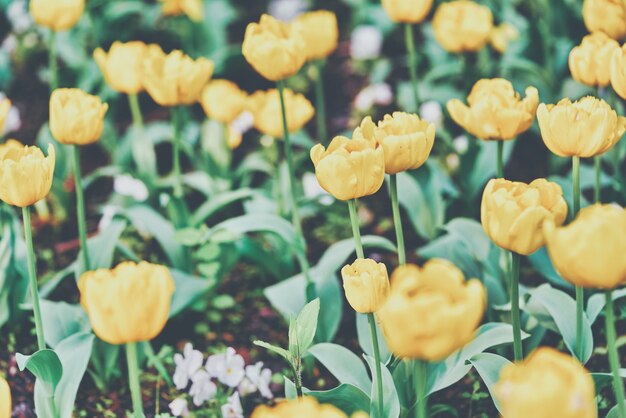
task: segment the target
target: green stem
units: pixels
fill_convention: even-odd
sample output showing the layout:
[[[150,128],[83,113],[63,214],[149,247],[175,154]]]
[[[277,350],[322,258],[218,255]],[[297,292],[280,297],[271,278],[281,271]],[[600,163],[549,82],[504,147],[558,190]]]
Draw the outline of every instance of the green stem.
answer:
[[[601,203],[601,186],[602,156],[598,155],[594,157],[595,180],[594,187],[594,203]]]
[[[503,172],[504,168],[503,157],[504,141],[498,140],[497,142],[496,140],[497,146],[497,155],[496,176],[498,178],[504,178],[504,174]]]
[[[415,110],[418,111],[419,109],[419,92],[417,72],[417,57],[415,52],[413,26],[408,22],[405,26],[405,44],[407,49],[409,69],[413,93],[415,106]]]
[[[84,271],[88,271],[91,269],[89,253],[87,242],[87,232],[85,208],[84,198],[84,194],[80,164],[80,150],[78,146],[74,145],[72,148],[74,164],[73,164],[76,194],[76,206],[78,225],[80,245],[83,257]]]
[[[356,206],[356,199],[352,200],[349,200],[348,203],[349,210],[353,236],[355,243],[356,252],[358,258],[364,258],[364,252],[361,239],[358,216]]]
[[[133,123],[137,128],[143,129],[144,124],[143,117],[139,103],[137,94],[129,94],[128,97],[129,105],[131,112]]]
[[[56,32],[52,30],[50,31],[49,42],[48,56],[49,62],[49,73],[50,71],[49,80],[49,84],[51,92],[58,88],[58,74],[57,53],[55,43],[56,36]]]
[[[137,342],[126,343],[126,354],[128,370],[128,380],[131,394],[133,409],[133,414],[135,418],[143,418],[144,416],[143,405],[140,382],[140,375],[137,352]]]
[[[583,356],[583,326],[584,304],[584,292],[582,286],[576,286],[575,292],[576,294],[576,351],[578,359],[582,362]],[[573,209],[572,218],[574,220],[580,209],[580,159],[577,155],[572,158],[572,173],[573,195]]]
[[[398,198],[397,181],[397,174],[391,174],[389,184],[391,198],[394,223],[397,245],[399,264],[402,265],[406,264],[406,257],[405,244],[403,234],[402,222]]]
[[[180,162],[181,130],[181,109],[177,107],[173,107],[172,110],[173,136],[173,165],[174,187],[173,193],[176,198],[183,198],[184,194]]]
[[[42,350],[46,348],[43,325],[41,314],[39,293],[38,288],[36,266],[31,227],[30,207],[23,207],[22,211],[24,227],[25,241],[27,249],[27,257],[29,277],[29,282],[31,294],[37,339],[38,349]]]
[[[378,340],[377,330],[375,318],[373,313],[368,313],[367,315],[370,328],[370,332],[376,365],[377,386],[378,398],[378,410],[380,418],[384,418],[383,397],[383,388],[382,375],[381,358],[379,345]]]
[[[521,256],[515,252],[511,252],[510,282],[511,286],[511,312],[514,342],[514,357],[515,361],[521,361],[523,358],[523,351],[521,335],[521,323],[519,301],[519,267]]]
[[[292,365],[293,372],[294,376],[294,383],[296,391],[296,395],[299,399],[303,397],[302,382],[302,378],[300,370],[294,365]]]
[[[427,362],[423,360],[415,360],[415,367],[414,380],[416,392],[416,418],[427,418],[427,399],[426,395],[427,373]]]
[[[618,408],[618,414],[619,418],[626,418],[626,404],[624,398],[624,386],[622,378],[620,375],[620,363],[616,340],[616,333],[613,298],[611,289],[605,292],[606,297],[605,320],[608,356],[613,378],[613,388]]]
[[[319,60],[315,63],[316,71],[315,89],[316,93],[316,118],[318,142],[326,143],[328,139],[325,100],[323,76],[324,61]]]

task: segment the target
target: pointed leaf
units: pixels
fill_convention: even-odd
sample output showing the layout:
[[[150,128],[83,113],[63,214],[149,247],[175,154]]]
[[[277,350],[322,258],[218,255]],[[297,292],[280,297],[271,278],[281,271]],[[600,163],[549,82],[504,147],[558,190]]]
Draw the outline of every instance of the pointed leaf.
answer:
[[[499,378],[502,367],[512,363],[505,358],[495,354],[489,353],[482,353],[473,357],[469,360],[481,377],[487,387],[497,409],[501,412],[497,401],[494,395],[493,389]]]
[[[63,367],[58,356],[53,350],[47,349],[37,351],[34,355],[26,356],[19,353],[16,354],[16,359],[18,366],[21,371],[27,369],[41,381],[42,389],[47,396],[53,396],[61,378],[63,373]]]
[[[378,391],[378,379],[376,369],[376,363],[375,359],[369,356],[364,356],[370,368],[370,371],[373,377],[371,393],[370,397],[371,401],[370,406],[370,417],[373,418],[398,418],[400,414],[400,404],[399,399],[391,373],[389,371],[384,364],[381,363],[381,368],[383,387],[383,416],[380,417],[378,413],[379,398]]]
[[[321,343],[313,346],[307,351],[312,355],[326,367],[335,378],[341,383],[351,384],[362,390],[366,395],[370,393],[372,383],[368,375],[366,367],[360,358],[348,349],[336,344],[328,343]]]

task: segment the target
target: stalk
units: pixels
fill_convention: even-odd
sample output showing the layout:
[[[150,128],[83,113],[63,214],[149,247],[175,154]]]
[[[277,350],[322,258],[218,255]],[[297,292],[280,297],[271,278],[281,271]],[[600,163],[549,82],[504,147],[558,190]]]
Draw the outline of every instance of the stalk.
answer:
[[[582,339],[583,335],[584,296],[583,288],[577,285],[575,289],[576,293],[576,351],[578,359],[582,361],[583,355],[583,343]],[[572,172],[573,194],[573,213],[572,219],[574,219],[580,210],[580,159],[577,155],[572,158]]]
[[[322,60],[318,60],[314,65],[317,70],[316,73],[315,87],[316,95],[316,117],[318,141],[322,143],[326,143],[328,139],[325,101],[325,97],[323,77],[323,70],[324,64]]]
[[[598,155],[594,157],[595,184],[594,182],[594,203],[601,203],[601,174],[602,156]]]
[[[183,198],[184,194],[180,162],[181,122],[180,108],[174,107],[172,110],[173,136],[173,165],[174,185],[174,189],[173,193],[176,198]]]
[[[417,65],[417,57],[415,52],[413,28],[411,24],[407,23],[405,26],[405,44],[407,49],[408,57],[409,70],[413,92],[415,106],[415,110],[419,112],[419,93],[418,88]]]
[[[521,361],[523,358],[523,351],[521,335],[521,323],[519,301],[519,267],[521,256],[514,252],[510,252],[511,254],[510,280],[511,288],[511,311],[514,342],[514,357],[515,361]]]
[[[48,49],[49,70],[50,74],[49,84],[51,92],[58,88],[58,74],[57,53],[55,43],[56,35],[55,31],[51,30],[50,33]]]
[[[139,375],[140,377],[140,372],[138,363],[137,346],[136,342],[126,343],[126,353],[128,372],[128,379],[132,401],[134,418],[143,418],[144,416],[142,396]]]
[[[29,277],[29,283],[31,294],[37,339],[38,349],[42,350],[46,348],[43,325],[41,314],[39,293],[38,288],[36,266],[31,227],[30,207],[23,207],[22,211],[24,227],[25,241],[27,249],[27,257]]]
[[[626,418],[626,405],[624,397],[624,386],[622,378],[620,375],[620,363],[616,340],[616,333],[613,298],[611,290],[606,290],[605,322],[607,341],[607,348],[610,366],[612,372],[613,388],[618,408],[618,414],[619,418]]]
[[[76,196],[76,206],[78,225],[80,245],[83,257],[84,271],[89,271],[91,267],[90,260],[89,251],[87,243],[87,232],[85,208],[84,198],[84,194],[80,164],[80,150],[78,146],[74,145],[72,148],[74,164],[73,165],[75,182]]]
[[[426,394],[427,372],[427,362],[423,360],[415,360],[415,367],[414,380],[416,391],[416,418],[427,418],[427,401]]]
[[[504,170],[503,155],[504,141],[498,140],[497,142],[496,140],[497,146],[497,155],[496,176],[498,178],[504,178],[503,168]]]
[[[391,198],[394,223],[397,244],[397,248],[399,264],[402,265],[406,264],[406,255],[401,216],[398,197],[397,182],[397,174],[391,174],[389,184]]]

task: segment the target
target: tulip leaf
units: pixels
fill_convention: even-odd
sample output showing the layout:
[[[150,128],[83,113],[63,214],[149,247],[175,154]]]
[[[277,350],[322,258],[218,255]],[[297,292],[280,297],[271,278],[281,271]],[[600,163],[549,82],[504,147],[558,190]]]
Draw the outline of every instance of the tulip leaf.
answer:
[[[316,297],[316,299],[307,304],[301,311],[296,320],[296,332],[298,345],[301,355],[304,355],[312,345],[315,336],[320,309],[320,299]]]
[[[43,324],[46,331],[45,335],[47,344],[52,348],[56,348],[59,343],[65,339],[75,334],[83,332],[89,332],[91,328],[89,320],[85,311],[80,305],[73,305],[63,302],[54,302],[47,300],[41,300],[41,307]]]
[[[365,355],[365,358],[369,366],[373,379],[370,398],[370,418],[398,418],[400,414],[400,404],[393,377],[385,365],[381,362],[381,369],[383,385],[383,417],[379,416],[379,412],[378,378],[376,370],[376,363],[375,358]]]
[[[275,234],[282,238],[285,242],[291,245],[299,246],[295,230],[290,222],[279,216],[273,214],[261,213],[253,213],[231,218],[214,226],[209,233],[209,237],[220,230],[225,229],[238,234],[255,233],[262,232]]]
[[[362,411],[366,413],[370,413],[370,398],[360,389],[350,384],[346,384],[344,383],[331,390],[325,391],[310,391],[306,389],[303,390],[305,395],[315,397],[320,403],[331,404],[343,411],[349,415]],[[393,418],[390,414],[389,418]]]
[[[374,354],[370,332],[370,328],[367,315],[366,314],[356,313],[357,336],[358,338],[359,344],[364,353],[372,357]],[[377,337],[381,356],[381,360],[385,361],[390,358],[391,354],[388,348],[380,325],[376,322],[377,333]]]
[[[259,193],[257,190],[247,188],[221,193],[212,197],[200,206],[191,217],[190,224],[194,226],[199,226],[215,213],[233,203],[238,201],[247,199]]]
[[[495,405],[499,412],[501,412],[499,404],[494,394],[494,387],[499,379],[501,368],[512,363],[504,357],[490,353],[481,353],[472,357],[469,361],[481,377],[487,388]]]
[[[54,394],[63,374],[63,366],[57,354],[52,349],[42,349],[32,355],[28,356],[17,353],[16,358],[18,366],[21,371],[27,369],[34,375],[41,384],[41,389],[44,395],[48,397],[54,396]]]
[[[606,296],[602,291],[601,293],[597,293],[589,297],[586,310],[589,321],[592,325],[596,321],[600,313],[604,308],[606,304]],[[616,300],[626,296],[626,288],[623,288],[612,291],[612,299]]]
[[[215,287],[217,283],[215,279],[209,278],[200,278],[176,269],[169,269],[174,281],[175,289],[170,310],[170,317],[176,316],[186,308],[205,296],[211,289]]]
[[[111,224],[100,234],[87,240],[87,245],[90,257],[90,264],[91,269],[106,268],[111,268],[113,261],[116,245],[128,222],[118,218],[112,220]],[[85,270],[83,263],[84,259],[81,249],[75,263],[75,275],[77,282]]]
[[[332,375],[341,383],[351,384],[362,390],[366,394],[370,393],[372,384],[364,364],[358,356],[346,348],[337,344],[327,343],[321,343],[313,346],[307,351],[312,355],[329,370]]]
[[[547,251],[545,247],[542,247],[534,253],[527,257],[528,259],[536,270],[552,284],[564,289],[574,289],[573,285],[563,279],[561,275],[556,271],[550,259]]]

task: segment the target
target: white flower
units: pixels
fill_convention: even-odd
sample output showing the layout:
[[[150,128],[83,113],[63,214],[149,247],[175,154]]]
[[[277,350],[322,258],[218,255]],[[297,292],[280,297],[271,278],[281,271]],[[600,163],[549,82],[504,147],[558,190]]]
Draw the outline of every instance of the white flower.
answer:
[[[144,201],[149,197],[149,192],[145,184],[140,180],[136,179],[131,176],[127,175],[120,175],[115,177],[113,187],[115,192],[123,196],[128,196],[133,198],[137,201]]]
[[[245,374],[244,368],[245,364],[244,358],[235,352],[234,348],[230,347],[223,353],[209,357],[207,362],[206,369],[211,377],[217,378],[220,382],[232,388],[237,387],[243,378]]]
[[[10,108],[5,121],[4,130],[0,132],[0,137],[10,132],[18,130],[22,126],[20,114],[18,108],[13,105]],[[0,92],[0,102],[8,97],[4,93]]]
[[[245,377],[239,386],[238,392],[245,396],[258,390],[262,396],[268,399],[272,399],[273,395],[269,387],[272,377],[272,373],[270,369],[263,369],[263,362],[258,362],[254,365],[246,366],[245,373]]]
[[[174,354],[174,360],[176,367],[173,377],[173,381],[177,389],[183,389],[187,387],[190,379],[202,366],[203,360],[203,356],[201,352],[193,349],[192,343],[187,343],[184,347],[183,354],[178,353]]]
[[[189,414],[188,403],[186,399],[180,398],[175,398],[169,405],[170,411],[173,416],[178,417],[187,417]]]
[[[355,108],[360,111],[363,112],[370,110],[375,105],[381,105],[385,106],[391,104],[393,101],[393,92],[390,85],[386,83],[378,83],[367,86],[359,92],[355,98],[354,103]]]
[[[443,126],[443,115],[442,108],[439,102],[431,100],[426,102],[422,103],[419,109],[419,114],[421,118],[439,127]]]
[[[371,59],[379,57],[383,41],[383,34],[376,26],[370,25],[360,25],[354,29],[351,35],[350,51],[353,58],[358,59]]]
[[[466,135],[459,135],[458,137],[454,138],[453,143],[453,145],[458,154],[465,154],[467,151],[469,147],[469,141]]]
[[[191,377],[192,385],[189,391],[189,395],[193,397],[193,402],[197,407],[214,397],[217,391],[217,385],[211,380],[211,376],[206,371],[202,369],[198,371]]]
[[[460,164],[460,159],[458,155],[453,153],[447,155],[445,160],[447,165],[448,169],[453,172],[455,171],[459,168]]]
[[[327,193],[320,185],[315,174],[311,172],[306,172],[302,177],[304,194],[307,199],[318,200],[322,204],[326,206],[332,204],[334,200],[333,196]]]
[[[22,34],[27,30],[33,25],[33,21],[31,17],[27,8],[26,2],[22,0],[16,0],[9,3],[6,10],[6,15],[8,19],[11,23],[13,30],[16,34]]]
[[[224,404],[221,408],[222,416],[224,418],[243,418],[243,409],[240,400],[239,395],[236,391],[233,395],[228,398],[228,403]]]
[[[287,22],[292,20],[302,13],[308,9],[308,2],[304,0],[272,0],[268,6],[268,13],[277,19]]]
[[[98,224],[98,230],[101,232],[106,230],[110,225],[114,217],[118,212],[118,207],[111,205],[105,205],[102,209],[102,216]]]

